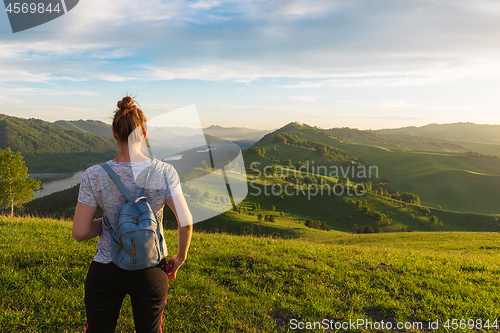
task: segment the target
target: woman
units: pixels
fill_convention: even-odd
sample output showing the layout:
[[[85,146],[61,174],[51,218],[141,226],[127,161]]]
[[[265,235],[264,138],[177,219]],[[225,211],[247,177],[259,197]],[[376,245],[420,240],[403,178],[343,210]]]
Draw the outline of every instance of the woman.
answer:
[[[95,165],[87,169],[83,174],[72,232],[74,238],[79,242],[99,236],[97,251],[89,268],[85,282],[85,304],[87,316],[87,332],[114,332],[122,302],[126,294],[130,294],[136,330],[137,333],[161,332],[163,314],[168,288],[168,279],[174,279],[179,268],[186,260],[192,233],[192,217],[180,187],[179,177],[173,166],[159,161],[152,169],[153,175],[147,182],[145,196],[156,212],[158,219],[161,224],[164,202],[175,212],[178,224],[178,252],[165,263],[165,257],[158,266],[130,271],[119,268],[111,261],[111,238],[108,227],[102,218],[93,219],[97,206],[100,206],[109,223],[113,223],[121,206],[125,201],[125,196],[100,165]],[[113,120],[112,131],[120,152],[116,158],[107,162],[133,197],[137,197],[146,183],[146,175],[153,161],[141,152],[141,145],[146,138],[145,117],[130,96],[125,96],[117,105]],[[167,254],[165,240],[162,240],[163,253]]]

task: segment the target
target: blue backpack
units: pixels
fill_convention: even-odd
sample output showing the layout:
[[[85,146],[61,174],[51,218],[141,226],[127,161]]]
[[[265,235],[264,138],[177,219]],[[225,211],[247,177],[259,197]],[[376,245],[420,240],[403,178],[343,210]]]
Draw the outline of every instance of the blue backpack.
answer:
[[[161,224],[158,220],[154,210],[144,195],[146,186],[150,179],[156,164],[156,160],[153,160],[147,174],[145,184],[139,196],[134,200],[117,175],[107,163],[100,164],[120,189],[126,198],[126,201],[121,207],[117,215],[114,225],[111,225],[104,215],[104,223],[108,226],[112,241],[111,254],[113,263],[119,267],[126,270],[138,270],[156,266],[164,256],[162,243],[163,239],[161,231]]]

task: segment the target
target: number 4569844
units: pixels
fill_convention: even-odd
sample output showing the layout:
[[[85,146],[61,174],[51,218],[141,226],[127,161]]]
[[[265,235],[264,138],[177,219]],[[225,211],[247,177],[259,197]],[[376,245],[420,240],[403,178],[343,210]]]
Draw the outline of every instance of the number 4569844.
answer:
[[[482,328],[491,329],[498,329],[499,327],[497,319],[492,322],[491,323],[489,319],[485,321],[478,319],[467,319],[469,320],[463,319],[448,319],[443,325],[445,328],[454,330],[461,329],[484,329]]]
[[[59,1],[52,9],[52,3],[49,3],[46,7],[44,3],[14,3],[10,3],[6,8],[6,10],[9,14],[12,13],[16,14],[21,13],[25,14],[28,13],[41,13],[48,12],[50,13],[55,12],[59,13],[61,11]]]

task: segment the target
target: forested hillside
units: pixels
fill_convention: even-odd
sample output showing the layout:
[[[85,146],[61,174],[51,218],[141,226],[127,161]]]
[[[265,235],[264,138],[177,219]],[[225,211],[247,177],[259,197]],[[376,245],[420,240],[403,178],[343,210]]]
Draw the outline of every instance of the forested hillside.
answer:
[[[116,145],[113,139],[79,131],[69,130],[39,119],[26,119],[8,116],[0,114],[0,150],[9,147],[15,152],[20,152],[24,157],[30,173],[43,172],[51,172],[74,171],[83,169],[87,164],[104,160],[116,153]]]
[[[74,121],[58,120],[52,124],[62,127],[66,129],[79,131],[96,135],[104,136],[113,139],[113,137],[110,125],[105,123],[101,121],[91,120],[82,120]]]

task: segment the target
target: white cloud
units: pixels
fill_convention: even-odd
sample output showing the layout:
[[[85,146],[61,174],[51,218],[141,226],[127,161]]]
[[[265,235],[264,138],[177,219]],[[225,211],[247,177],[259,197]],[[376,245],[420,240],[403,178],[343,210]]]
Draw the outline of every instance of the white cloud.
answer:
[[[176,68],[174,67],[153,67],[145,66],[143,72],[137,72],[137,75],[143,78],[153,80],[165,80],[184,79],[205,80],[210,81],[233,80],[239,83],[247,83],[255,80],[258,78],[263,76],[263,69],[256,66],[242,64],[224,65],[205,65],[193,65],[189,67]]]
[[[81,55],[83,53],[87,52],[91,54],[96,51],[102,49],[104,45],[100,43],[75,43],[74,41],[54,40],[31,40],[23,42],[19,41],[0,41],[0,58],[11,59],[18,57],[22,60],[26,60],[28,57],[34,59],[43,57],[47,58],[57,56]],[[96,58],[101,55],[96,54]]]
[[[216,0],[202,0],[190,5],[190,8],[199,9],[211,9],[211,8],[219,6],[221,2]]]
[[[126,76],[117,75],[113,74],[97,74],[93,77],[104,81],[117,82],[125,82],[138,79],[136,77]]]
[[[289,100],[302,102],[307,103],[312,103],[317,101],[318,99],[322,97],[323,96],[292,96],[288,97]]]
[[[76,95],[87,96],[92,96],[99,95],[99,92],[88,91],[84,91],[53,89],[38,88],[26,87],[19,87],[17,88],[5,88],[1,90],[1,93],[11,96],[33,95],[56,96]]]
[[[47,82],[51,80],[51,73],[34,73],[24,70],[20,69],[18,70],[14,69],[0,68],[0,81],[7,82],[15,81],[34,82]]]
[[[155,22],[174,19],[180,16],[179,11],[183,6],[183,1],[173,0],[169,1],[153,0],[146,2],[130,0],[108,0],[104,1],[96,0],[87,0],[85,1],[80,1],[77,7],[66,15],[72,19],[66,21],[66,30],[75,33],[96,33],[105,33],[104,29],[108,30],[114,27],[125,27],[127,31],[133,31],[137,22],[145,21],[148,22]],[[119,40],[118,43],[125,46],[129,40]]]

